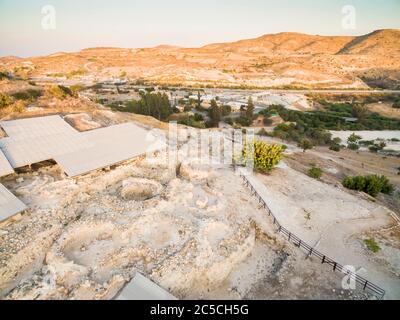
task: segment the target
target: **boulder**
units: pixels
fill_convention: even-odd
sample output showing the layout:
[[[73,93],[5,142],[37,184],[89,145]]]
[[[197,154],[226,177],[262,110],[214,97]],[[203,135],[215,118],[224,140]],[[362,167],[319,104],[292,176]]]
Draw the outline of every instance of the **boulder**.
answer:
[[[121,191],[120,193],[122,198],[126,200],[132,200],[141,201],[149,199],[155,197],[161,193],[163,188],[161,184],[155,181],[147,179],[139,178],[130,178],[123,181]]]

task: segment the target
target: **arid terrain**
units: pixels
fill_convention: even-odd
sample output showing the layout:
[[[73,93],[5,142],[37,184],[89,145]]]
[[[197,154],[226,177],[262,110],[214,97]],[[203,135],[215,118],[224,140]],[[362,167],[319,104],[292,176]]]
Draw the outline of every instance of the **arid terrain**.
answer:
[[[167,137],[165,141],[169,144],[168,121],[186,117],[201,120],[179,124],[176,162],[172,165],[165,149],[160,150],[149,158],[142,156],[73,178],[67,177],[60,166],[51,160],[16,169],[15,173],[1,178],[0,182],[27,206],[27,210],[0,224],[0,299],[113,299],[138,271],[180,299],[377,299],[359,286],[349,291],[343,287],[344,275],[298,248],[279,232],[271,219],[231,165],[204,160],[198,146],[207,145],[206,152],[221,156],[228,140],[223,129],[243,131],[254,128],[259,140],[286,146],[283,159],[271,172],[252,176],[268,206],[283,226],[315,248],[341,264],[351,266],[359,274],[386,291],[385,299],[400,299],[400,166],[398,154],[383,153],[385,148],[395,152],[400,146],[398,91],[400,80],[400,30],[380,30],[361,37],[333,37],[283,33],[230,43],[213,44],[198,48],[159,47],[142,49],[93,48],[74,53],[58,53],[47,56],[27,58],[7,57],[0,58],[1,121],[58,114],[77,131],[83,132],[129,122]],[[338,151],[331,150],[332,144],[322,143],[303,150],[299,141],[271,134],[278,126],[292,128],[302,119],[288,120],[273,107],[277,107],[311,117],[314,111],[326,115],[316,124],[323,125],[333,116],[348,129],[336,127],[313,132],[325,132],[341,139]],[[393,185],[394,192],[373,197],[365,193],[346,189],[341,182],[348,175],[384,174]],[[129,103],[139,103],[158,95],[164,95],[170,114],[161,120],[128,109]],[[386,145],[374,153],[364,145],[354,151],[345,145],[355,125],[367,116],[375,117],[367,125],[380,125],[374,129],[364,128],[358,132],[362,139]],[[215,126],[205,126],[212,114],[210,105],[217,100],[221,107],[231,103],[229,116],[221,117]],[[297,92],[283,88],[274,90],[250,89],[254,87],[285,87],[342,88],[339,92]],[[244,117],[252,97],[255,105],[248,124],[239,125],[232,120]],[[308,176],[311,167],[319,167],[323,174],[318,179]],[[198,89],[153,86],[153,83],[202,87]],[[303,122],[302,135],[315,124]],[[369,91],[371,87],[393,89],[389,92]],[[352,113],[359,103],[365,113],[358,115]],[[7,133],[0,128],[0,139],[5,138]],[[374,251],[368,244],[372,242],[378,249]],[[203,127],[190,126],[202,122]],[[356,93],[349,88],[361,89]]]
[[[198,298],[235,299],[370,299],[375,298],[361,290],[343,290],[342,285],[343,274],[332,272],[331,268],[306,255],[276,232],[269,217],[232,169],[224,165],[204,165],[196,152],[198,130],[187,130],[181,126],[178,136],[179,147],[177,167],[169,167],[163,152],[159,152],[152,158],[131,160],[110,170],[96,172],[75,179],[65,178],[58,166],[49,162],[1,179],[2,183],[30,207],[25,214],[0,228],[0,291],[5,299],[111,299],[138,270],[180,299]],[[282,216],[284,225],[300,235],[318,249],[344,264],[353,264],[356,269],[366,268],[361,274],[386,290],[386,299],[398,299],[400,290],[399,271],[398,223],[380,199],[376,202],[360,193],[350,192],[336,186],[334,181],[335,175],[341,175],[351,163],[350,158],[337,164],[338,158],[327,159],[327,151],[318,149],[305,153],[290,144],[283,163],[268,176],[255,176],[268,190],[269,205],[276,214]],[[144,118],[137,119],[105,110],[67,116],[73,126],[88,130],[129,120],[140,124]],[[323,161],[319,164],[329,173],[319,181],[309,178],[303,173],[302,165],[308,166],[310,161]],[[383,249],[377,254],[371,253],[361,240],[372,234]],[[382,162],[380,167],[389,167],[393,165],[390,159]],[[158,121],[147,121],[149,129]]]
[[[60,52],[47,56],[26,58],[10,57],[0,58],[2,68],[19,74],[24,77],[45,77],[98,79],[115,78],[141,79],[157,83],[187,85],[193,85],[267,87],[281,87],[285,86],[323,88],[361,88],[376,87],[394,89],[399,88],[400,78],[400,31],[396,29],[376,30],[369,34],[357,37],[349,36],[323,36],[294,33],[281,33],[262,36],[258,38],[228,43],[212,44],[197,48],[183,48],[164,45],[152,48],[127,49],[129,48],[89,48],[76,53]]]

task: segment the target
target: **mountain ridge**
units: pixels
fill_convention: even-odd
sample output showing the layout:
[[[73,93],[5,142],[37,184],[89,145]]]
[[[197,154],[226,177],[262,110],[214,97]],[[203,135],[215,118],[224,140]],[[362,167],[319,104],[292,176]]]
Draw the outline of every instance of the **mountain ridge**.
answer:
[[[54,74],[81,77],[89,76],[97,78],[118,77],[123,76],[132,79],[141,79],[159,83],[180,84],[194,84],[230,86],[282,86],[347,87],[361,88],[378,83],[383,87],[396,88],[400,86],[400,29],[382,29],[360,36],[330,36],[312,35],[294,32],[284,32],[273,34],[265,34],[258,37],[230,42],[209,44],[198,48],[186,48],[163,44],[152,48],[138,48],[96,47],[83,49],[77,52],[61,52],[45,56],[26,58],[4,57],[0,59],[1,67],[10,70],[18,70],[26,76],[41,77]],[[28,68],[23,65],[27,63],[31,64]]]

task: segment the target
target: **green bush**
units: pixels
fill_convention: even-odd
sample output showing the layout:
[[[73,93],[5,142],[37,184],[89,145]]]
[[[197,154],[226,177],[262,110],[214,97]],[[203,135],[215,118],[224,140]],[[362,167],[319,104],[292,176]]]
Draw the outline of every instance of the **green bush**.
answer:
[[[249,119],[245,117],[241,116],[240,116],[236,118],[235,119],[235,123],[239,124],[239,125],[247,127],[251,125],[252,123],[253,122]]]
[[[394,191],[394,185],[390,183],[389,179],[385,176],[381,176],[380,179],[380,181],[382,184],[381,192],[385,194],[392,194]]]
[[[333,151],[339,152],[341,150],[341,146],[338,144],[332,144],[329,149]]]
[[[309,149],[312,149],[313,147],[313,143],[308,139],[305,138],[303,139],[299,142],[298,146],[303,149],[303,153],[304,152]]]
[[[362,137],[358,135],[357,135],[354,133],[353,133],[348,137],[347,142],[350,143],[357,143],[360,139],[361,141]]]
[[[358,142],[360,143],[358,144],[365,146],[370,146],[374,144],[374,140],[362,140]]]
[[[224,119],[225,122],[230,125],[233,125],[233,121],[231,117],[228,117]]]
[[[321,168],[317,167],[313,167],[308,170],[308,175],[313,178],[318,179],[322,176],[323,172],[323,170]]]
[[[273,120],[270,118],[264,116],[263,122],[265,126],[271,126],[273,124]]]
[[[266,128],[261,128],[258,132],[257,134],[261,136],[268,136],[268,132],[264,129]]]
[[[5,108],[11,104],[12,104],[13,101],[11,97],[8,95],[0,92],[0,109]]]
[[[73,96],[73,93],[71,89],[67,87],[60,85],[54,85],[48,88],[48,93],[52,96],[59,99],[64,99],[68,96]]]
[[[349,189],[354,190],[361,191],[365,192],[374,197],[375,197],[381,192],[387,194],[391,194],[394,190],[394,186],[391,184],[386,176],[370,175],[366,176],[355,176],[351,177],[351,176],[344,178],[342,182],[343,186]]]
[[[203,115],[201,114],[196,113],[195,115],[194,113],[194,120],[197,121],[203,121],[204,119]]]
[[[340,145],[342,141],[341,138],[337,137],[336,136],[333,140],[332,138],[332,142],[335,144]]]
[[[349,143],[347,147],[349,148],[347,149],[353,150],[357,150],[359,149],[359,145],[355,143]]]
[[[365,239],[364,242],[368,249],[375,253],[379,252],[380,250],[380,248],[378,244],[374,239],[370,238],[371,239]]]
[[[31,101],[34,101],[39,97],[42,95],[41,91],[33,89],[27,89],[29,90],[17,92],[11,95],[16,99],[19,100]]]
[[[370,146],[369,147],[369,151],[375,153],[376,153],[381,149],[376,145],[372,145]]]

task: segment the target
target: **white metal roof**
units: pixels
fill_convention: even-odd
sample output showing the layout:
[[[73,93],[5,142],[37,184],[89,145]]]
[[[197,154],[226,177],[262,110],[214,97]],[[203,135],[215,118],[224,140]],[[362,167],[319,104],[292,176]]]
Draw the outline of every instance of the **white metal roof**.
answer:
[[[42,117],[0,122],[8,137],[0,139],[0,149],[13,169],[47,160],[54,159],[69,176],[75,176],[112,165],[160,148],[160,144],[154,145],[154,136],[150,135],[148,131],[130,123],[126,123],[79,133],[59,116]]]
[[[136,273],[135,277],[125,286],[116,298],[116,300],[177,300],[177,298],[172,295],[162,288],[139,273]]]
[[[1,221],[5,220],[18,213],[26,209],[26,206],[7,189],[1,184],[0,185],[0,221]]]
[[[77,131],[67,123],[58,115],[48,116],[32,118],[18,119],[19,120],[1,121],[0,126],[3,128],[7,135],[15,140],[22,140],[47,136],[51,136],[57,134],[76,134],[80,133]]]
[[[73,135],[62,133],[58,133],[50,136],[44,136],[36,138],[30,138],[23,140],[16,140],[12,138],[5,138],[0,140],[0,147],[13,168],[17,168],[43,161],[53,159],[58,155],[69,153],[86,148],[91,146],[91,144],[78,134],[77,135]]]
[[[57,162],[69,176],[75,176],[84,174],[88,172],[122,162],[135,157],[155,150],[157,146],[153,145],[152,136],[149,132],[131,123],[125,123],[105,128],[85,132],[81,135],[92,144],[91,146],[74,152],[62,154],[54,158]]]
[[[8,137],[0,139],[0,147],[6,157],[13,168],[17,168],[43,161],[52,159],[56,156],[61,154],[73,152],[91,146],[89,142],[85,141],[81,134],[73,128],[59,116],[49,116],[45,117],[33,118],[0,122]]]
[[[7,159],[1,150],[0,148],[0,177],[8,175],[13,173],[14,171],[12,167]]]

